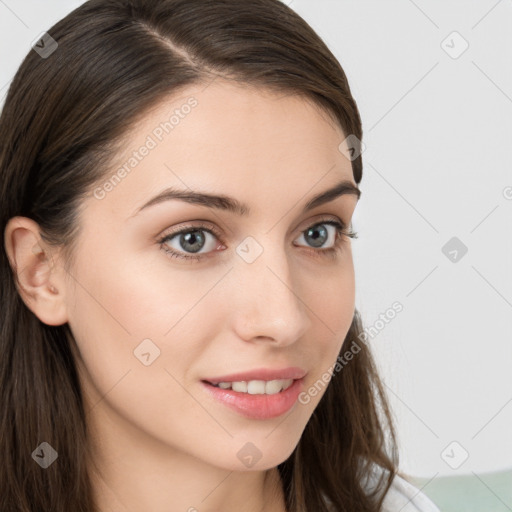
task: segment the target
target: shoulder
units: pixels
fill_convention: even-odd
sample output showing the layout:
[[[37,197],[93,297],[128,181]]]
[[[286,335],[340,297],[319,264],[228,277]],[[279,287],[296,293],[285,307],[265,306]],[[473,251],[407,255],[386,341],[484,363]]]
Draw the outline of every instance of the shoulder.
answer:
[[[399,510],[402,512],[440,512],[440,510],[428,497],[417,488],[399,475],[395,475],[391,486],[384,500],[382,512],[395,512]]]
[[[400,475],[395,474],[392,483],[385,496],[382,505],[381,512],[441,512],[439,508],[419,489]],[[361,483],[365,492],[369,494],[374,491],[378,481],[388,471],[376,464],[372,464],[371,469],[363,478]],[[331,501],[326,499],[329,510],[333,510]]]
[[[381,512],[395,512],[399,510],[401,512],[441,512],[439,508],[419,489],[399,474],[395,474],[390,487],[384,498]],[[363,486],[367,492],[373,491],[377,483],[384,473],[387,477],[388,471],[376,464],[372,464],[369,474],[366,474],[363,482]]]

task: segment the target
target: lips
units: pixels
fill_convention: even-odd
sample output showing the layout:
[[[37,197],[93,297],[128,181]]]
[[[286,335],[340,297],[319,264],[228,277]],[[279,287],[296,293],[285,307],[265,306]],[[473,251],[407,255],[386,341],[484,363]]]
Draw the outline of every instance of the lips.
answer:
[[[205,382],[215,385],[219,384],[221,382],[233,382],[257,380],[269,381],[273,380],[290,379],[297,380],[303,378],[307,372],[299,367],[289,367],[280,369],[261,368],[252,370],[245,372],[234,373],[222,376],[211,377],[202,379]]]
[[[217,403],[222,405],[251,420],[268,420],[279,417],[288,412],[297,404],[297,400],[303,388],[303,379],[292,380],[293,384],[281,392],[274,394],[251,394],[242,392],[238,392],[231,389],[222,389],[203,381],[201,387],[210,399]]]

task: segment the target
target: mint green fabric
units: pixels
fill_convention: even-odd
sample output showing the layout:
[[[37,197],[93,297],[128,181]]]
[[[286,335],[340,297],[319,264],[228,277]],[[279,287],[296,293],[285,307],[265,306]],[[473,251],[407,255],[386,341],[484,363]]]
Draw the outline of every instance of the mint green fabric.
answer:
[[[415,485],[438,506],[441,512],[512,512],[512,467],[511,469],[492,473],[484,473],[476,472],[465,475],[451,476],[438,476],[428,483],[431,478],[410,477],[411,482]]]

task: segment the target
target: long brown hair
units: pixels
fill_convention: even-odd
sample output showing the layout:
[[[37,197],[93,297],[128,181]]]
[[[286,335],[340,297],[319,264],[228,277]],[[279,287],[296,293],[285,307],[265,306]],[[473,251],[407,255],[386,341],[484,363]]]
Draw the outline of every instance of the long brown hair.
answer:
[[[219,76],[312,99],[340,125],[345,135],[355,135],[354,142],[362,139],[361,119],[341,65],[310,26],[296,13],[278,0],[88,0],[47,31],[59,46],[44,58],[34,48],[25,58],[11,84],[0,119],[0,221],[3,231],[12,216],[25,216],[39,223],[41,237],[49,244],[63,247],[70,258],[80,230],[77,220],[80,203],[103,178],[124,135],[150,109],[172,93],[191,84],[205,83]],[[75,364],[72,339],[68,324],[52,327],[41,322],[27,307],[16,289],[17,273],[10,265],[5,249],[0,254],[1,321],[0,325],[0,511],[96,512],[88,469],[87,432],[81,391]],[[366,343],[359,343],[360,349],[351,362],[333,376],[291,456],[278,466],[289,512],[326,512],[330,501],[332,510],[377,512],[399,466],[393,419],[372,355]],[[43,440],[58,452],[58,462],[43,470],[30,456]],[[362,323],[357,309],[342,349],[361,338]],[[371,494],[362,483],[376,465],[385,469]],[[352,161],[353,177],[358,184],[363,176],[361,155]]]

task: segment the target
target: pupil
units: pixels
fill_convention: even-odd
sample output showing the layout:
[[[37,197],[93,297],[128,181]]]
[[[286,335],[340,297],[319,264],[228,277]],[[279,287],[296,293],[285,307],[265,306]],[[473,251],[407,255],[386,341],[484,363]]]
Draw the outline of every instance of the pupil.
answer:
[[[318,247],[322,246],[325,242],[327,240],[328,236],[327,230],[323,227],[319,226],[321,227],[311,228],[306,232],[306,237],[310,236],[311,233],[320,232],[321,232],[321,235],[315,235],[312,237],[313,239],[311,243],[314,247]]]
[[[190,252],[197,252],[201,249],[204,244],[204,235],[202,235],[200,231],[196,230],[190,232],[186,234],[181,235],[180,243],[183,249]],[[194,245],[199,239],[200,245],[199,247],[189,247]]]

